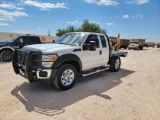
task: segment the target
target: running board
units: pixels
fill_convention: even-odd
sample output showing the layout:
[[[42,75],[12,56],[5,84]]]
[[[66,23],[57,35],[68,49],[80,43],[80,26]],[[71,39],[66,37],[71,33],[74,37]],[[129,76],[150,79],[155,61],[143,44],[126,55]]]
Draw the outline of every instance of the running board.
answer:
[[[104,71],[109,69],[110,68],[106,68],[104,69],[96,70],[96,71],[88,73],[89,74],[81,74],[82,77],[84,77],[97,73]]]

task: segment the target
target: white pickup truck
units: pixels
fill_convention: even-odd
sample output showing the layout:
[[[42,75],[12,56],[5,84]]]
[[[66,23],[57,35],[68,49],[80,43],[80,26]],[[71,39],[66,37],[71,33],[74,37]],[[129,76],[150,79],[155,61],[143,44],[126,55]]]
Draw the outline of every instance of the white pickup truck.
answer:
[[[116,72],[120,69],[121,63],[120,56],[125,57],[127,56],[127,52],[116,51],[112,51],[110,48],[109,43],[108,36],[104,34],[99,33],[83,32],[72,32],[63,35],[52,44],[46,44],[32,45],[26,46],[21,49],[15,50],[13,55],[13,59],[12,63],[15,73],[20,75],[28,79],[30,83],[38,81],[49,81],[55,85],[58,89],[65,90],[70,89],[75,83],[78,75],[85,76],[109,69],[114,72]]]

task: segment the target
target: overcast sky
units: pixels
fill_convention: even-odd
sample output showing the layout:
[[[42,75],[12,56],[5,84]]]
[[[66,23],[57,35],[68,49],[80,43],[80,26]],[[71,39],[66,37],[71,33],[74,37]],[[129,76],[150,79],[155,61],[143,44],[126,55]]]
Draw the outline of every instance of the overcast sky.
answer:
[[[49,30],[51,35],[55,35],[58,29],[66,28],[68,26],[72,25],[76,27],[80,27],[85,18],[92,22],[99,24],[102,28],[107,30],[107,34],[110,36],[116,36],[120,34],[122,38],[130,39],[135,38],[143,38],[149,41],[153,41],[157,42],[160,41],[160,0],[0,0],[0,32],[10,32],[21,33],[38,34],[47,35]]]

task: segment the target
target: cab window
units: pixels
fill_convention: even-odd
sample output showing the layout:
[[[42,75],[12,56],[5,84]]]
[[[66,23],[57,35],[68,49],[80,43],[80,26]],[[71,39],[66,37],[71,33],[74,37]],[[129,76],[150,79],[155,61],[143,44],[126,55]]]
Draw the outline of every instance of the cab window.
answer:
[[[89,35],[84,44],[90,44],[90,41],[95,41],[97,49],[98,47],[99,49],[99,43],[98,36],[96,35]]]
[[[102,45],[102,47],[107,47],[106,40],[104,36],[102,34],[100,37]]]

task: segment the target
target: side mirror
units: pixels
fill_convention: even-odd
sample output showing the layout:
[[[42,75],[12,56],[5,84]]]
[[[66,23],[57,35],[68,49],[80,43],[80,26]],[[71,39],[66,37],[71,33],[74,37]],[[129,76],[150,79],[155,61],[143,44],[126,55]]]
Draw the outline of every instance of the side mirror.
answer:
[[[84,44],[83,46],[83,50],[90,50],[89,44]]]
[[[83,50],[87,50],[94,51],[96,50],[96,45],[95,41],[90,41],[90,43],[88,44],[84,44],[83,46]]]
[[[90,41],[90,51],[95,51],[96,49],[96,42],[94,41]]]
[[[21,37],[20,39],[20,43],[23,43],[23,39]]]

